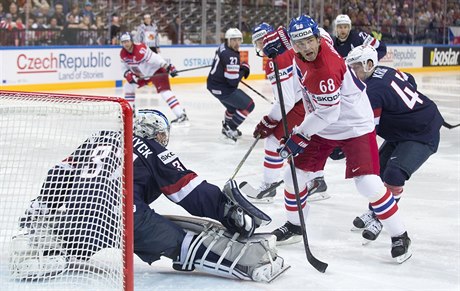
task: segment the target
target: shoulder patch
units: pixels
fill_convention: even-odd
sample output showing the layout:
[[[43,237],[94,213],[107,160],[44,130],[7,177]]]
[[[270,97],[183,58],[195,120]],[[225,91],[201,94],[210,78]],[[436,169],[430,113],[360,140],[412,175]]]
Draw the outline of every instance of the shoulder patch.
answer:
[[[173,161],[176,157],[176,155],[172,152],[168,150],[166,150],[156,156],[165,164],[167,164]]]

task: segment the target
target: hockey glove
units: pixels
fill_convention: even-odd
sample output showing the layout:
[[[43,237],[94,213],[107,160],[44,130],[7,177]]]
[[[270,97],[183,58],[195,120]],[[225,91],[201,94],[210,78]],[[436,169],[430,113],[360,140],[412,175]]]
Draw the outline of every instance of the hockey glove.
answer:
[[[128,83],[133,84],[137,84],[138,82],[138,78],[132,71],[128,70],[124,73],[124,76]]]
[[[306,147],[307,147],[310,140],[310,138],[298,133],[291,135],[284,143],[284,139],[281,140],[281,147],[277,150],[282,158],[285,159],[289,158],[290,156],[294,157],[303,152]]]
[[[175,77],[179,74],[178,73],[174,65],[170,64],[169,64],[167,68],[167,72],[168,72],[170,76],[174,78]]]
[[[343,152],[341,148],[338,147],[334,149],[332,153],[331,153],[329,157],[333,160],[340,160],[344,158],[345,158],[344,152]]]
[[[261,139],[263,139],[267,137],[272,134],[277,125],[278,125],[279,121],[272,120],[271,118],[266,115],[262,119],[256,127],[252,137],[257,138],[258,135]]]
[[[242,62],[240,66],[240,73],[244,79],[247,79],[250,73],[250,67],[248,63],[244,62]]]
[[[137,84],[138,84],[138,88],[140,88],[148,84],[149,83],[149,79],[138,79]]]
[[[278,55],[280,55],[291,48],[290,39],[286,30],[284,27],[280,27],[275,31],[271,32],[266,35],[263,40],[263,50],[264,54],[270,58],[274,58]]]

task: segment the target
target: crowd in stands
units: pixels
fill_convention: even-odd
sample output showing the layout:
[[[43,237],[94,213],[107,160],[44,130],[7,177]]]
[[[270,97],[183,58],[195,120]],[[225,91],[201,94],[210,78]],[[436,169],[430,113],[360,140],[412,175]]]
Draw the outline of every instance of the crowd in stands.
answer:
[[[201,43],[201,0],[182,0],[180,9],[178,0],[135,0],[104,1],[100,0],[86,1],[64,0],[0,0],[0,46],[46,45],[73,45],[118,44],[118,33],[125,31],[133,31],[141,23],[143,14],[148,13],[153,15],[161,33],[169,38],[170,43]],[[325,0],[320,7],[320,1],[312,1],[313,4],[311,16],[318,20],[329,32],[333,34],[333,21],[338,14],[349,14],[354,27],[370,33],[388,43],[444,43],[446,35],[446,28],[450,26],[460,26],[460,2],[456,0],[435,0],[431,1],[417,0],[391,0],[387,1],[357,0]],[[224,30],[231,26],[250,28],[265,20],[275,26],[286,23],[286,3],[292,3],[291,15],[296,14],[296,1],[268,0],[243,0],[242,23],[238,23],[238,14],[239,0],[222,0],[222,22],[220,27]],[[207,32],[215,30],[215,1],[208,1]],[[302,13],[308,12],[308,8],[312,5],[309,1],[303,1],[304,7]],[[219,43],[220,40],[210,39],[207,43]],[[321,7],[325,7],[323,13],[319,13]]]

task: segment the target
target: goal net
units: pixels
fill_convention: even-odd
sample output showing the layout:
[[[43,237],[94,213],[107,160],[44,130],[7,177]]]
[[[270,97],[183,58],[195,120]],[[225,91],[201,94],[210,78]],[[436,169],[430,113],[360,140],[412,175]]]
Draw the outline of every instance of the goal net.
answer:
[[[133,256],[132,226],[132,110],[124,99],[104,97],[0,91],[0,290],[133,290],[132,260]]]

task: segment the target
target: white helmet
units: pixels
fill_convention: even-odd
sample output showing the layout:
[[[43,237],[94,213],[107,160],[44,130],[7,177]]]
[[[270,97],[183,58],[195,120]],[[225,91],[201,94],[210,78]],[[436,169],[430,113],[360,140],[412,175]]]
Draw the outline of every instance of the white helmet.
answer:
[[[134,134],[141,137],[149,139],[154,139],[163,146],[167,146],[169,139],[170,125],[167,118],[164,114],[157,110],[149,109],[140,109],[136,115],[134,122]]]
[[[230,28],[226,31],[225,35],[225,39],[227,39],[238,38],[243,39],[242,33],[239,29],[235,28]]]
[[[378,64],[378,56],[377,52],[375,48],[371,46],[365,46],[361,45],[354,48],[354,49],[350,51],[346,58],[346,62],[348,66],[349,65],[356,63],[361,62],[363,66],[365,72],[371,72]],[[366,69],[368,60],[372,60],[373,62],[373,67],[368,70]]]
[[[336,17],[335,22],[335,26],[343,24],[346,24],[350,26],[351,29],[352,22],[351,24],[351,20],[349,16],[345,14],[340,14]]]

